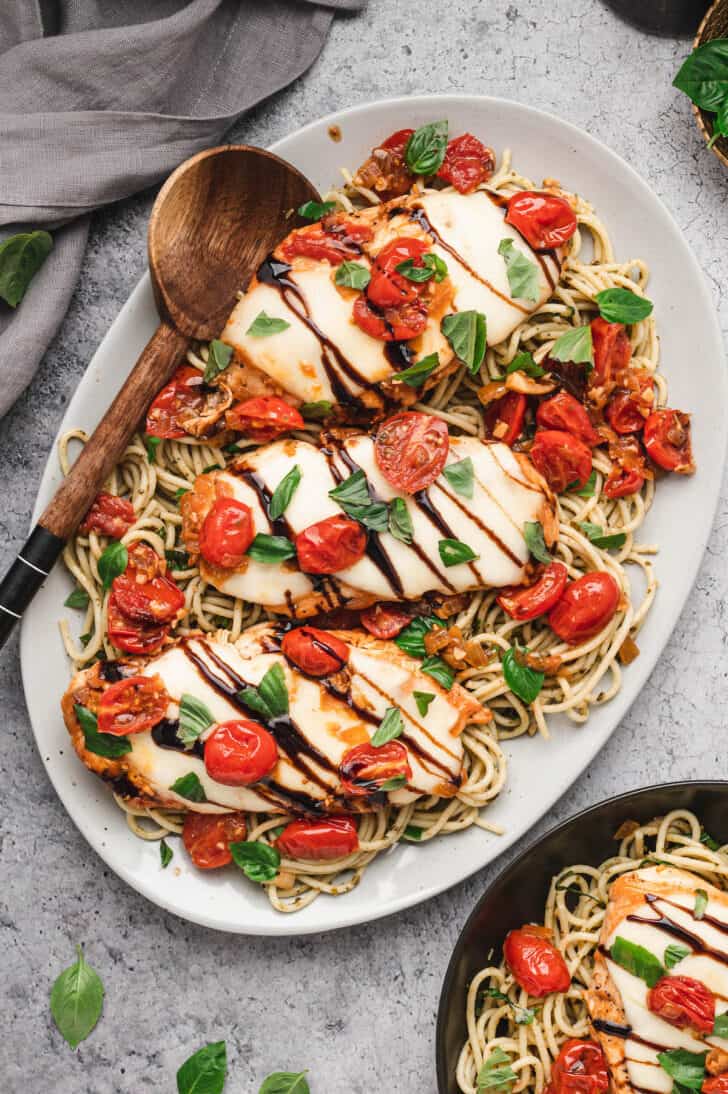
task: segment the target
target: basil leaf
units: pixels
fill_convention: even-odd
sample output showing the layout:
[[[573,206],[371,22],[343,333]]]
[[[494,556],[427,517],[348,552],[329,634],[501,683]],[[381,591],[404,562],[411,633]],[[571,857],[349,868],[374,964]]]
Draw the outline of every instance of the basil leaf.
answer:
[[[203,468],[200,474],[207,474],[211,472],[220,470],[225,469],[221,465],[217,463],[213,463]]]
[[[578,495],[585,498],[594,497],[596,481],[596,470],[593,469],[590,474],[588,479],[582,488],[574,492]],[[567,491],[571,488],[567,487]]]
[[[708,895],[705,889],[697,889],[695,892],[695,903],[693,915],[695,919],[700,920],[704,917],[708,902]]]
[[[512,1088],[513,1083],[517,1081],[517,1076],[511,1066],[510,1057],[501,1049],[497,1046],[484,1062],[478,1073],[476,1090],[478,1094],[482,1094],[486,1091],[507,1094]]]
[[[544,673],[535,670],[526,665],[520,664],[516,657],[516,649],[512,647],[504,653],[502,660],[502,666],[505,682],[513,694],[529,705],[536,699],[542,688],[544,680]],[[527,654],[527,649],[522,652]]]
[[[398,738],[402,734],[404,727],[401,711],[396,707],[388,707],[382,720],[372,737],[370,742],[373,747],[377,748],[394,739]]]
[[[458,495],[470,499],[474,496],[474,469],[471,457],[467,457],[454,463],[446,465],[443,469],[442,474]]]
[[[506,368],[506,376],[517,371],[522,371],[531,378],[539,378],[545,375],[546,371],[537,363],[530,352],[524,351],[518,353]]]
[[[178,1094],[223,1094],[227,1070],[226,1045],[223,1041],[207,1044],[186,1060],[176,1073]]]
[[[711,836],[708,832],[703,829],[700,838],[700,842],[711,850],[716,851],[720,850],[721,844]]]
[[[410,656],[422,659],[427,655],[424,644],[424,635],[434,627],[442,626],[441,622],[435,617],[424,617],[420,616],[414,618],[400,633],[394,640],[395,644],[404,652]]]
[[[233,351],[232,346],[228,345],[220,340],[214,339],[209,343],[208,350],[208,357],[203,377],[204,383],[209,383],[229,366]]]
[[[585,325],[569,329],[557,339],[550,351],[549,357],[562,362],[587,363],[593,367],[593,353],[592,334],[590,325]]]
[[[267,337],[281,332],[289,328],[290,324],[286,321],[282,319],[268,316],[263,309],[254,320],[246,332],[246,334],[254,337]]]
[[[97,565],[99,575],[105,590],[109,589],[114,579],[125,572],[128,561],[128,551],[126,545],[119,541],[111,541],[99,557]]]
[[[690,948],[677,943],[672,943],[666,947],[663,957],[665,968],[670,970],[686,957],[690,955],[692,951]]]
[[[86,608],[89,602],[89,595],[85,588],[77,586],[69,595],[64,602],[64,606],[75,609],[82,609]]]
[[[184,570],[190,567],[190,562],[189,557],[186,551],[179,549],[169,549],[165,551],[165,559],[170,565],[173,571],[179,571]]]
[[[179,705],[179,725],[176,736],[185,747],[192,746],[199,736],[214,723],[215,719],[205,703],[188,693],[183,693]]]
[[[673,81],[673,86],[684,92],[698,107],[711,111],[717,111],[728,96],[728,38],[722,38],[707,42],[701,45],[686,58]]]
[[[88,751],[109,759],[117,759],[132,751],[132,745],[126,736],[98,732],[96,715],[81,704],[74,704],[74,710],[84,736],[85,746]]]
[[[401,497],[395,497],[390,503],[389,507],[388,530],[396,539],[406,544],[411,544],[413,537],[413,527],[406,503]]]
[[[433,278],[438,283],[444,280],[448,273],[447,265],[441,257],[431,251],[422,256],[422,265],[417,265],[415,259],[406,259],[395,267],[396,272],[415,283],[424,283]]]
[[[717,112],[713,124],[713,129],[711,138],[708,145],[711,149],[720,137],[728,136],[728,93]]]
[[[645,948],[618,935],[611,948],[610,956],[615,962],[637,977],[645,981],[652,988],[664,974],[665,970],[657,957]]]
[[[523,1007],[511,1000],[508,995],[495,988],[489,988],[485,994],[489,997],[497,999],[502,1002],[506,1003],[513,1011],[516,1024],[523,1025],[530,1025],[534,1020],[536,1013],[534,1009]]]
[[[263,533],[257,533],[246,553],[252,559],[262,563],[275,564],[295,557],[296,553],[294,545],[285,537],[271,535]]]
[[[713,1034],[722,1038],[728,1039],[728,1012],[724,1012],[716,1016],[714,1024]]]
[[[421,671],[435,680],[444,688],[449,691],[452,687],[454,681],[455,675],[454,671],[438,656],[427,656],[423,661],[421,667]]]
[[[654,308],[651,301],[634,293],[630,290],[622,288],[613,288],[599,292],[595,297],[601,317],[606,321],[612,323],[633,324],[649,316]]]
[[[268,835],[269,839],[276,840],[282,834],[285,829],[286,825],[279,825],[272,829],[268,830]]]
[[[174,499],[177,503],[186,493],[190,492],[190,488],[178,488],[174,494]]]
[[[535,521],[524,522],[523,533],[526,544],[531,555],[538,561],[546,564],[552,561],[552,556],[546,548],[542,523]]]
[[[70,1047],[74,1049],[90,1034],[100,1018],[103,1006],[104,992],[102,981],[94,969],[85,961],[81,947],[76,946],[78,960],[60,974],[53,984],[50,995],[50,1010],[57,1028]]]
[[[431,693],[414,690],[412,694],[415,700],[420,715],[424,717],[427,715],[430,704],[434,701],[435,695]]]
[[[317,221],[334,210],[336,207],[336,201],[323,202],[309,201],[299,206],[297,211],[300,216],[312,221]]]
[[[476,375],[481,367],[485,355],[486,343],[486,318],[481,312],[469,310],[446,315],[441,322],[442,333],[448,341],[456,357],[465,364],[471,375]]]
[[[299,409],[303,417],[312,420],[321,420],[327,417],[333,408],[333,404],[327,400],[320,400],[313,402],[306,402],[301,405]]]
[[[439,357],[437,353],[431,353],[414,364],[403,370],[397,373],[394,379],[404,382],[413,387],[418,387],[426,380],[439,365]]]
[[[272,495],[268,508],[268,513],[271,520],[275,521],[284,513],[291,501],[300,483],[302,475],[300,467],[297,463],[287,473],[277,485]]]
[[[169,787],[169,790],[186,799],[197,803],[201,803],[207,801],[204,789],[197,774],[193,772],[190,772],[180,777]]]
[[[405,775],[399,775],[388,779],[380,785],[379,790],[387,792],[398,789],[405,785],[407,780]]]
[[[411,172],[416,175],[433,175],[438,171],[444,160],[448,137],[448,121],[439,121],[421,126],[410,137],[405,148],[405,161]]]
[[[692,1090],[699,1091],[706,1076],[705,1063],[707,1052],[693,1053],[684,1049],[675,1049],[658,1053],[658,1060],[663,1069],[672,1077],[675,1083]]]
[[[304,1071],[299,1073],[285,1072],[275,1072],[268,1076],[263,1082],[259,1090],[259,1094],[310,1094],[310,1087],[305,1077],[308,1072]]]
[[[626,541],[626,533],[616,533],[608,535],[603,535],[603,528],[599,525],[589,522],[576,522],[581,529],[593,545],[603,549],[616,549],[622,547]]]
[[[0,244],[0,295],[13,309],[22,300],[32,279],[41,267],[53,247],[53,239],[47,231],[35,231],[13,235]]]
[[[515,247],[513,239],[509,238],[501,241],[498,248],[498,254],[504,258],[509,287],[512,298],[521,299],[534,303],[538,300],[540,284],[539,275],[539,267],[522,252]]]
[[[163,837],[160,842],[160,856],[161,868],[165,869],[173,859],[173,852]]]
[[[438,549],[441,560],[446,567],[450,567],[476,559],[479,557],[469,546],[455,539],[441,539],[438,543]]]
[[[354,473],[329,492],[328,496],[338,504],[346,514],[374,531],[382,532],[387,530],[389,517],[387,504],[382,502],[371,502],[368,483],[364,471],[360,469]]]
[[[606,908],[606,903],[589,893],[583,890],[578,885],[571,885],[566,881],[555,883],[555,890],[570,892],[580,897],[584,897],[592,901],[602,908]]]
[[[350,261],[344,261],[337,267],[334,279],[336,284],[345,287],[361,290],[365,289],[371,280],[371,274],[369,269],[361,263]]]
[[[439,255],[433,252],[429,252],[423,255],[423,261],[426,267],[432,269],[434,276],[435,283],[441,283],[448,275],[448,268],[444,259]]]
[[[148,434],[144,434],[144,441],[147,454],[148,463],[152,464],[156,462],[156,456],[157,450],[162,442],[163,438]]]
[[[421,842],[424,830],[420,827],[413,825],[407,825],[401,838],[409,842]]]
[[[260,883],[272,881],[277,875],[281,857],[276,848],[261,841],[241,841],[232,843],[228,845],[233,859],[236,864],[250,880]]]
[[[79,639],[83,647],[85,648],[91,640],[92,635],[91,631],[81,635]]]
[[[267,670],[257,687],[247,687],[239,692],[237,696],[245,705],[268,720],[274,719],[288,712],[289,708],[289,699],[286,681],[285,673],[281,664],[277,662]]]

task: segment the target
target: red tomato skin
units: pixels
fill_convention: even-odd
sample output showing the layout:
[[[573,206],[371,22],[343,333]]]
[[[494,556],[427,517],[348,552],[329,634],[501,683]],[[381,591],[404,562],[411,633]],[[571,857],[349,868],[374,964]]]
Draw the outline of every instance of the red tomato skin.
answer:
[[[410,139],[414,135],[415,130],[411,128],[404,128],[393,133],[377,147],[385,148],[390,151],[404,152]]]
[[[662,976],[662,978],[648,991],[647,1002],[649,1010],[677,1028],[688,1028],[704,1034],[712,1033],[715,1020],[715,996],[702,982],[690,977],[678,975]]]
[[[100,534],[109,536],[116,539],[121,539],[136,521],[136,514],[130,500],[105,492],[100,492],[96,497],[79,528],[82,533],[87,533],[93,530]]]
[[[288,824],[275,842],[275,846],[282,856],[303,861],[331,861],[345,857],[357,851],[359,847],[357,826],[352,818],[344,816],[333,816],[315,820],[297,820]]]
[[[238,719],[218,724],[204,742],[204,761],[207,772],[216,782],[229,786],[246,786],[259,781],[275,767],[278,757],[276,741],[269,731],[256,722],[245,719]]]
[[[608,423],[615,432],[622,435],[638,432],[644,427],[645,419],[630,393],[625,391],[618,391],[610,400],[605,410],[605,416]]]
[[[371,279],[366,289],[367,298],[376,306],[382,308],[394,307],[414,301],[426,287],[426,283],[417,283],[396,272],[396,266],[403,262],[411,260],[415,266],[423,267],[422,256],[430,250],[431,244],[423,240],[412,237],[396,238],[383,248],[374,259]]]
[[[695,466],[692,454],[689,415],[669,408],[663,408],[650,414],[645,422],[643,440],[649,456],[658,466],[667,471],[683,474],[690,474],[694,472]]]
[[[591,448],[600,443],[601,439],[592,424],[585,408],[575,397],[564,391],[540,403],[536,412],[536,420],[538,425],[546,430],[554,430],[569,432]]]
[[[242,563],[255,535],[252,513],[248,506],[234,498],[223,497],[216,499],[206,516],[201,527],[199,541],[200,553],[206,562],[224,568],[234,568]]]
[[[511,447],[522,433],[527,403],[526,395],[514,392],[509,393],[489,404],[483,411],[483,419],[487,430],[493,438]],[[505,432],[502,425],[506,426]]]
[[[228,428],[242,432],[256,443],[266,443],[288,432],[304,427],[304,420],[298,410],[278,396],[256,396],[234,405],[227,413],[225,421]]]
[[[299,565],[304,572],[317,574],[336,573],[353,565],[366,553],[367,537],[365,530],[358,522],[348,517],[335,515],[318,522],[306,528],[296,536],[295,544]]]
[[[616,381],[620,374],[628,365],[632,355],[632,348],[624,325],[619,323],[609,323],[600,316],[591,321],[594,367],[589,376],[589,387],[597,387],[612,381]]]
[[[395,637],[411,622],[412,614],[397,603],[378,603],[361,612],[360,619],[361,625],[372,635],[381,639],[391,639]]]
[[[606,497],[613,499],[630,495],[638,492],[644,484],[645,479],[637,470],[624,468],[616,464],[610,471],[602,491]]]
[[[482,144],[480,140],[471,134],[465,133],[449,141],[443,162],[437,173],[437,177],[449,182],[461,193],[470,193],[479,185],[491,177],[495,163],[493,151]]]
[[[577,488],[583,487],[588,480],[592,469],[592,454],[590,448],[581,440],[569,433],[557,430],[538,430],[535,435],[529,455],[534,465],[546,480],[549,486],[557,493],[563,493],[571,484],[576,484]]]
[[[601,1094],[609,1089],[610,1083],[609,1069],[602,1048],[593,1041],[570,1038],[563,1045],[552,1067],[551,1079],[548,1088],[552,1094]]]
[[[404,411],[388,419],[380,425],[375,438],[375,458],[378,468],[393,487],[408,493],[415,493],[429,487],[440,474],[446,462],[449,449],[449,435],[446,423],[438,419],[420,412]]]
[[[345,753],[340,764],[340,774],[343,791],[350,796],[368,796],[379,791],[381,785],[393,777],[404,776],[408,782],[412,776],[406,749],[398,740],[392,740],[381,746],[376,748],[369,743],[364,743],[354,746]]]
[[[559,600],[567,585],[568,573],[566,566],[558,561],[552,561],[545,569],[535,584],[525,588],[515,587],[503,590],[496,599],[499,605],[514,619],[521,622],[536,618],[548,612]]]
[[[101,694],[97,714],[98,732],[117,736],[124,736],[142,732],[151,728],[165,717],[170,700],[160,677],[130,676],[112,684]]]
[[[576,217],[568,201],[556,195],[532,191],[523,191],[515,194],[509,200],[505,221],[516,228],[534,250],[549,250],[564,245],[574,234],[577,227]]]
[[[176,423],[175,419],[178,409],[195,398],[195,389],[200,388],[203,383],[202,373],[191,365],[184,365],[177,369],[169,382],[156,396],[149,408],[146,421],[146,433],[151,436],[160,437],[164,439],[178,439],[187,435],[186,430]]]
[[[353,309],[353,320],[366,333],[372,337],[385,341],[406,341],[414,338],[421,334],[427,323],[427,307],[419,298],[396,307],[385,308],[382,314],[374,310],[366,295],[362,293],[356,299]]]
[[[169,632],[169,624],[144,624],[129,619],[121,610],[116,601],[113,588],[107,604],[107,634],[109,639],[116,648],[124,652],[136,655],[151,654],[156,652],[162,647]]]
[[[603,571],[594,571],[586,574],[569,584],[559,600],[548,616],[548,623],[559,638],[571,645],[576,645],[598,634],[607,624],[615,614],[621,598],[619,586],[611,574]]]
[[[188,812],[185,817],[182,836],[184,845],[195,866],[200,869],[215,869],[229,864],[233,860],[229,848],[230,843],[243,841],[247,833],[247,824],[244,812],[236,812],[224,814],[213,814],[194,812]]]
[[[309,257],[319,261],[327,261],[332,265],[338,265],[345,260],[357,258],[361,252],[360,244],[373,239],[373,232],[369,226],[346,220],[336,213],[320,222],[306,227],[290,235],[281,245],[280,252],[287,262],[298,256]]]
[[[171,623],[180,615],[185,605],[184,593],[171,578],[166,575],[164,563],[147,544],[137,542],[129,548],[127,569],[112,581],[112,594],[115,606],[128,621],[139,624],[156,625]]]
[[[309,626],[302,626],[287,632],[282,640],[281,649],[284,656],[305,674],[315,677],[322,677],[340,671],[348,661],[349,650],[346,644],[328,631]]]
[[[571,977],[564,958],[555,946],[543,935],[544,928],[537,928],[527,925],[522,928],[510,931],[506,937],[503,948],[503,953],[505,961],[518,984],[532,997],[541,997],[554,992],[562,992],[568,990],[571,982]]]
[[[728,1094],[728,1071],[721,1074],[707,1077],[704,1081],[701,1087],[702,1094]]]

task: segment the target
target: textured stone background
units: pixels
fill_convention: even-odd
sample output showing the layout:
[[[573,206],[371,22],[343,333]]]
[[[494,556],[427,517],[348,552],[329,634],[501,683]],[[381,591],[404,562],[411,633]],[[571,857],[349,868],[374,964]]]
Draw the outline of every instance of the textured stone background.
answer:
[[[378,1089],[400,1094],[434,1091],[434,1023],[440,985],[453,943],[468,912],[494,870],[487,870],[428,904],[382,922],[317,938],[258,940],[210,933],[160,912],[110,874],[72,826],[48,782],[32,741],[22,693],[15,640],[0,661],[3,714],[0,928],[3,948],[3,1029],[0,1041],[0,1086],[10,1094],[108,1094],[174,1090],[175,1069],[205,1040],[227,1039],[230,1062],[229,1092],[252,1094],[271,1069],[309,1067],[314,1094],[367,1094]],[[725,212],[728,176],[699,140],[686,100],[669,86],[687,42],[647,37],[621,23],[597,0],[447,0],[371,0],[364,16],[338,19],[321,59],[303,79],[237,126],[233,137],[264,145],[332,109],[388,95],[438,91],[496,94],[545,108],[590,131],[635,165],[676,216],[707,275],[725,334],[728,329],[728,237]],[[697,585],[652,681],[590,771],[541,824],[538,830],[612,793],[667,778],[725,776],[723,704],[728,693],[724,646],[728,501],[724,498]],[[29,391],[0,425],[0,465],[3,481],[0,538],[3,569],[26,532],[36,487],[61,415],[89,359],[145,267],[145,225],[152,194],[117,206],[95,219],[83,275],[61,331]],[[47,995],[54,976],[72,960],[74,942],[84,941],[88,958],[102,973],[107,992],[105,1017],[88,1041],[72,1054],[50,1023]]]

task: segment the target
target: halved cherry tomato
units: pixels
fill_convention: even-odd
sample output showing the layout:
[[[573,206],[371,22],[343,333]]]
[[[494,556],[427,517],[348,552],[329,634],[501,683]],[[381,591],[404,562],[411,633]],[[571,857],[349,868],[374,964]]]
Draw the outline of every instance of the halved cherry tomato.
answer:
[[[651,402],[644,398],[648,391],[652,394],[652,379],[648,376],[640,380],[640,387],[638,391],[619,390],[611,398],[606,407],[605,416],[609,424],[614,431],[621,435],[638,432],[644,427],[646,418],[651,409]]]
[[[603,571],[594,571],[586,574],[569,584],[558,602],[548,615],[548,623],[559,638],[571,645],[575,645],[592,637],[603,629],[612,618],[617,609],[621,596],[619,586],[612,575]]]
[[[498,603],[514,620],[523,621],[533,619],[549,611],[559,600],[567,584],[568,572],[566,566],[558,561],[553,561],[546,566],[535,584],[524,588],[514,587],[506,589],[496,598]]]
[[[411,303],[421,295],[427,283],[420,283],[410,280],[396,271],[396,266],[406,261],[411,261],[415,267],[424,267],[422,256],[431,249],[431,244],[424,240],[412,237],[400,237],[387,244],[378,254],[374,260],[371,279],[366,289],[366,294],[371,303],[382,309],[397,307],[405,303]]]
[[[395,151],[404,152],[408,143],[415,131],[411,128],[404,128],[393,133],[381,143],[378,147],[384,148],[390,151]]]
[[[499,399],[493,401],[486,406],[483,412],[483,420],[489,436],[511,447],[522,433],[527,402],[526,395],[514,392],[509,392]]]
[[[87,533],[93,530],[116,539],[121,539],[136,521],[136,514],[132,504],[129,500],[106,492],[101,492],[96,497],[79,528],[82,533]]]
[[[113,589],[107,603],[107,636],[115,647],[127,653],[139,655],[157,652],[162,647],[170,629],[169,624],[144,624],[129,619],[117,605]]]
[[[728,1094],[728,1071],[724,1073],[706,1078],[701,1087],[702,1094]]]
[[[359,846],[357,826],[352,818],[344,816],[331,816],[317,820],[297,820],[289,823],[275,841],[275,845],[281,855],[290,858],[307,861],[328,861],[342,858],[357,851]]]
[[[446,461],[449,449],[449,435],[446,423],[439,419],[420,412],[406,411],[389,418],[380,425],[375,438],[375,457],[378,468],[392,486],[408,493],[414,493],[429,487],[441,473]]]
[[[244,812],[235,812],[224,814],[211,814],[195,812],[188,812],[185,817],[182,836],[184,845],[195,866],[200,869],[215,869],[229,864],[232,860],[229,844],[245,840],[248,829]]]
[[[412,613],[398,604],[394,603],[378,603],[360,613],[360,621],[363,627],[372,635],[381,639],[391,639],[397,636],[412,619]]]
[[[204,761],[207,772],[216,782],[229,786],[245,786],[259,781],[275,767],[278,759],[278,751],[275,739],[268,730],[258,723],[247,719],[237,719],[218,724],[204,741]]]
[[[589,387],[599,387],[611,381],[618,381],[620,373],[627,367],[632,355],[632,348],[624,325],[620,323],[609,323],[600,316],[591,321],[594,367],[589,376]]]
[[[349,650],[346,644],[328,631],[309,626],[302,626],[285,633],[281,646],[284,656],[303,672],[310,676],[321,677],[340,671],[348,661]]]
[[[544,927],[528,924],[507,934],[503,947],[503,953],[505,961],[518,984],[531,996],[541,997],[554,992],[562,992],[567,990],[571,982],[571,977],[564,958],[550,940],[550,932]]]
[[[373,239],[373,231],[367,224],[353,222],[337,214],[326,218],[322,222],[305,227],[290,235],[281,246],[281,255],[289,261],[297,256],[310,257],[317,260],[324,260],[334,265],[338,265],[347,259],[356,258],[361,252],[360,244]]]
[[[539,430],[536,434],[529,454],[534,465],[544,477],[551,488],[557,493],[562,493],[573,483],[580,489],[586,484],[592,469],[592,454],[590,448],[581,440],[569,433],[557,430]]]
[[[600,1094],[607,1091],[610,1085],[610,1077],[607,1062],[601,1047],[593,1041],[574,1038],[569,1038],[562,1046],[557,1057],[552,1066],[551,1077],[548,1089],[554,1094]]]
[[[712,1034],[715,1021],[715,997],[705,984],[691,977],[679,975],[671,975],[660,978],[647,994],[647,1004],[650,1011],[677,1028],[688,1028],[704,1034]]]
[[[539,426],[547,430],[558,430],[570,433],[591,447],[599,444],[601,439],[592,424],[585,408],[575,397],[564,391],[540,403],[536,412],[536,420]]]
[[[165,717],[170,699],[160,676],[140,676],[127,677],[109,686],[101,695],[98,706],[97,719],[99,732],[119,736],[131,735],[150,729]]]
[[[204,399],[202,388],[204,384],[202,372],[190,365],[184,365],[177,369],[168,384],[161,390],[152,403],[148,411],[146,421],[146,433],[151,436],[174,439],[183,437],[188,433],[180,423],[180,412],[189,413],[199,408]]]
[[[227,428],[240,431],[257,443],[266,443],[287,432],[303,428],[305,423],[299,411],[284,400],[277,396],[257,396],[234,405],[226,414],[225,420]]]
[[[427,323],[427,307],[423,300],[419,298],[395,308],[385,308],[383,312],[374,309],[365,294],[361,293],[356,299],[353,309],[353,319],[361,329],[372,337],[385,341],[405,341],[415,338],[424,330]]]
[[[366,552],[367,536],[363,527],[355,520],[348,517],[336,515],[320,521],[306,528],[295,537],[295,544],[299,565],[304,572],[316,574],[335,573],[354,565]]]
[[[505,220],[519,231],[534,250],[547,250],[561,246],[573,236],[577,227],[577,219],[571,206],[567,200],[556,195],[532,191],[522,191],[513,195],[509,201]]]
[[[443,162],[437,173],[437,177],[449,182],[461,193],[469,193],[491,177],[495,164],[494,152],[482,144],[480,140],[469,133],[465,133],[449,141]]]
[[[369,743],[360,744],[347,751],[344,755],[339,767],[343,791],[352,796],[366,796],[380,790],[382,785],[392,779],[404,776],[406,780],[411,779],[412,775],[405,747],[398,740],[392,740],[376,748]]]
[[[245,504],[233,498],[227,497],[218,497],[205,517],[200,531],[199,544],[201,555],[208,563],[225,568],[233,568],[239,566],[245,558],[245,554],[253,540],[255,533],[251,509]]]
[[[689,415],[673,409],[665,408],[653,412],[645,422],[643,440],[649,456],[657,465],[665,470],[683,474],[691,474],[696,469],[692,454]]]
[[[603,492],[606,497],[613,499],[630,495],[638,492],[644,484],[645,478],[636,469],[623,467],[618,464],[614,464],[604,484]]]
[[[153,625],[170,623],[176,619],[185,606],[185,595],[173,580],[166,575],[164,563],[148,545],[140,542],[130,546],[126,571],[112,581],[112,594],[116,607],[130,622]]]

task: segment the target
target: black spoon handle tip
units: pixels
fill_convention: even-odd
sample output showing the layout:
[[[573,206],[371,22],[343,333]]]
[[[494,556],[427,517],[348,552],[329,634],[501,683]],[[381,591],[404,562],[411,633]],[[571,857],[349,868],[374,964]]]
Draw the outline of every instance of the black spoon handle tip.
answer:
[[[33,530],[0,585],[0,648],[2,648],[27,607],[45,580],[64,547],[64,541],[38,524]]]

